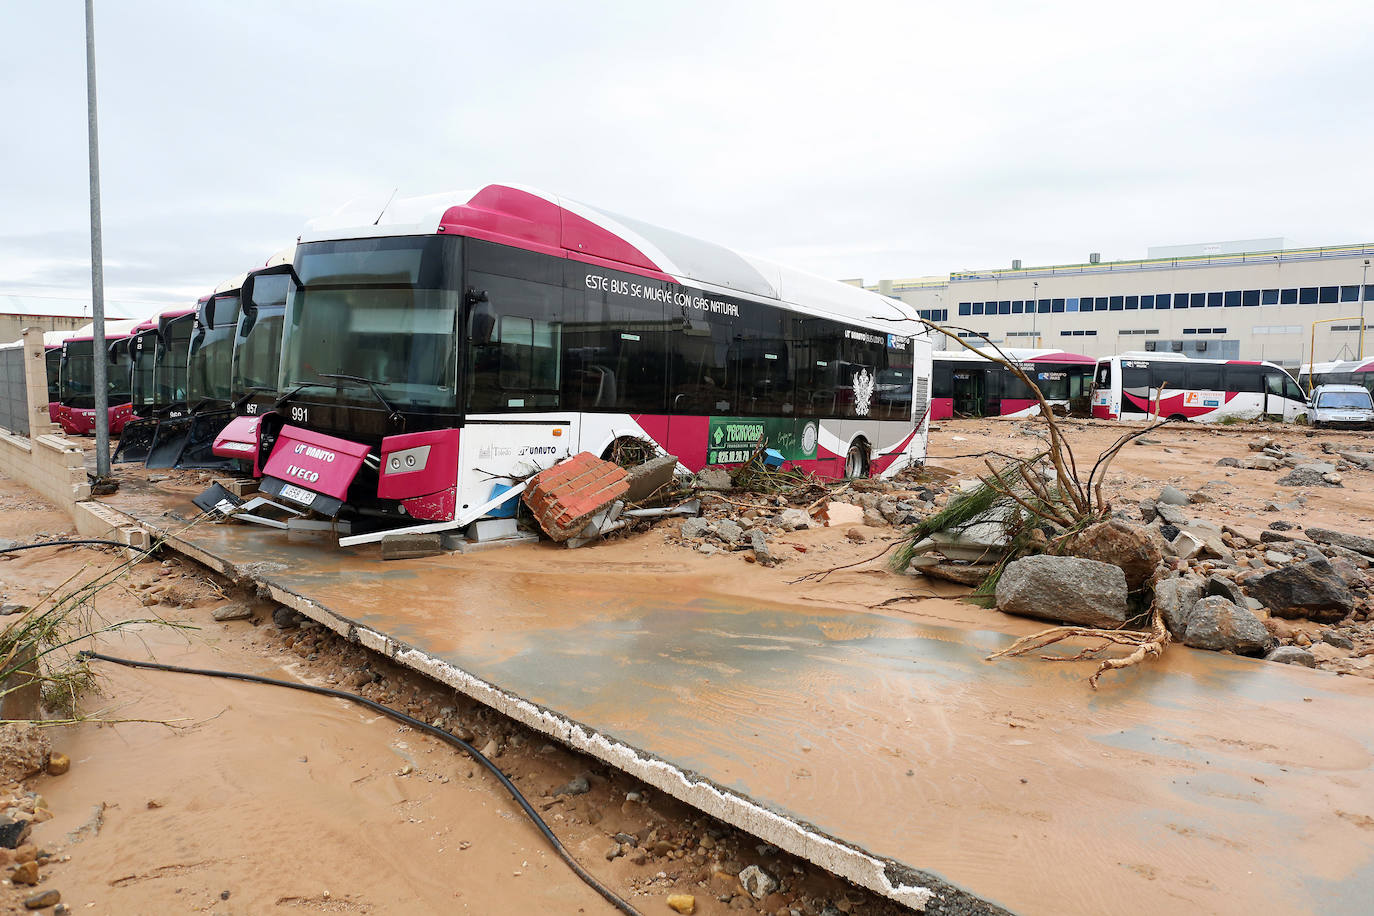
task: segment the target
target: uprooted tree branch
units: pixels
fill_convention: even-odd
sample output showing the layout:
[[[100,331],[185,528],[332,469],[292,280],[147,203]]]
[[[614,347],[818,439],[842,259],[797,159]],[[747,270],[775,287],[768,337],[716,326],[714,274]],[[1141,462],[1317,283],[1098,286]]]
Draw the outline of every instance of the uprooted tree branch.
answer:
[[[1028,459],[1008,458],[999,465],[984,456],[987,474],[979,477],[980,486],[951,498],[945,508],[910,529],[893,558],[892,567],[905,572],[918,554],[939,547],[933,538],[943,532],[958,532],[976,525],[992,524],[1003,528],[997,559],[974,594],[991,595],[1006,564],[1029,553],[1067,554],[1072,550],[1075,538],[1090,526],[1111,517],[1111,505],[1102,488],[1112,463],[1127,443],[1167,423],[1167,419],[1126,433],[1095,458],[1085,478],[1049,403],[1028,373],[985,335],[965,328],[944,326],[916,317],[917,322],[1011,372],[1033,393],[1046,428],[1047,448]],[[1020,639],[1008,648],[988,656],[988,660],[1022,656],[1068,639],[1100,640],[1100,645],[1073,656],[1041,656],[1053,660],[1086,660],[1113,646],[1131,647],[1129,656],[1105,659],[1088,681],[1095,688],[1105,672],[1132,666],[1160,654],[1171,639],[1159,608],[1152,600],[1147,630],[1105,629],[1074,626],[1057,626]],[[982,340],[984,347],[971,346],[969,339]]]

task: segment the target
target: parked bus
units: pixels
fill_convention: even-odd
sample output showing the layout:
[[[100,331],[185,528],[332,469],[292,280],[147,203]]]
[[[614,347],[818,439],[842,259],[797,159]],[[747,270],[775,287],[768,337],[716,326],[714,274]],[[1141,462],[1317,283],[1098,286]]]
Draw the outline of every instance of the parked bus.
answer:
[[[933,367],[931,413],[933,421],[959,417],[1024,417],[1038,415],[1041,407],[1028,386],[1010,370],[985,358],[975,350],[959,349],[932,353]],[[1001,351],[1032,379],[1052,408],[1061,407],[1067,410],[1075,400],[1086,399],[1090,392],[1096,360],[1088,356],[1049,349],[1009,348]]]
[[[154,413],[157,421],[145,460],[145,467],[161,469],[173,467],[184,446],[190,422],[187,383],[190,344],[194,329],[196,309],[179,310],[175,314],[160,316],[153,367]],[[203,297],[196,302],[198,309],[209,297]]]
[[[311,224],[298,245],[285,314],[276,412],[234,420],[215,444],[217,455],[264,458],[262,492],[333,518],[343,510],[393,525],[421,519],[459,527],[501,504],[504,489],[576,452],[610,455],[619,443],[674,454],[688,470],[745,462],[760,440],[781,452],[788,464],[827,477],[891,475],[925,456],[930,348],[925,332],[901,303],[856,287],[816,277],[531,189],[492,185],[478,192],[395,201],[380,218],[359,213]]]
[[[93,325],[88,324],[63,341],[59,367],[59,403],[56,420],[65,432],[76,435],[92,435],[95,429],[95,396],[93,388]],[[107,360],[108,417],[111,435],[118,435],[131,413],[129,401],[129,357],[127,347],[120,345],[139,322],[135,320],[109,320],[104,323],[108,352],[100,356]]]
[[[55,424],[59,424],[60,392],[60,366],[63,342],[76,332],[70,331],[44,331],[45,368],[50,421]]]
[[[270,410],[276,399],[284,315],[292,270],[293,248],[270,259],[267,267],[250,273],[245,280],[241,292],[241,308],[233,346],[231,390],[235,415],[258,415]]]
[[[184,373],[186,346],[175,352],[169,345],[169,330],[179,318],[185,326],[187,318],[194,318],[194,309],[179,308],[167,311],[136,326],[128,342],[130,358],[130,399],[132,418],[124,425],[113,460],[117,462],[141,462],[148,458],[155,440],[157,427],[165,419],[173,419],[184,414],[184,394],[180,403],[170,392],[165,399],[157,383],[158,363],[179,358]]]
[[[1299,371],[1298,382],[1302,390],[1310,394],[1317,386],[1333,384],[1351,384],[1361,386],[1374,393],[1374,359],[1369,360],[1346,360],[1302,365]]]
[[[1093,394],[1093,417],[1128,420],[1133,419],[1167,418],[1214,422],[1225,419],[1270,419],[1290,422],[1307,412],[1306,398],[1296,382],[1283,368],[1270,362],[1196,359],[1185,356],[1152,352],[1130,352],[1098,361]]]

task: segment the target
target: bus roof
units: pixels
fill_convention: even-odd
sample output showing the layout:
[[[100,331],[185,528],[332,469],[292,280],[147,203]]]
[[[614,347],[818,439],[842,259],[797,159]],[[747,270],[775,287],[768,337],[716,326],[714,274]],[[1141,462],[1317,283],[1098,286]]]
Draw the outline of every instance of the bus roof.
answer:
[[[1312,374],[1315,369],[1315,374],[1334,373],[1355,373],[1374,372],[1374,359],[1367,360],[1342,360],[1310,364],[1303,364],[1300,368],[1300,374]]]
[[[1140,351],[1128,351],[1119,354],[1098,358],[1097,363],[1105,362],[1115,359],[1126,359],[1161,362],[1185,362],[1199,364],[1265,366],[1282,369],[1278,364],[1261,360],[1242,360],[1198,358],[1174,352]]]
[[[105,321],[105,334],[107,341],[118,339],[130,336],[140,321],[133,319],[114,319]],[[93,339],[94,323],[88,323],[72,333],[64,342],[77,342]]]
[[[882,326],[894,333],[908,336],[926,333],[908,306],[895,299],[851,285],[812,274],[529,187],[493,184],[476,191],[451,192],[391,201],[379,218],[376,204],[350,203],[331,216],[308,222],[300,242],[398,235],[452,234],[486,240],[671,282],[764,300],[773,300],[857,323]]]
[[[1016,362],[1054,364],[1097,365],[1098,359],[1081,354],[1051,349],[1019,348],[1002,348],[1001,352]],[[981,350],[990,348],[971,348],[955,350],[935,351],[932,356],[937,359],[972,360],[984,360]]]

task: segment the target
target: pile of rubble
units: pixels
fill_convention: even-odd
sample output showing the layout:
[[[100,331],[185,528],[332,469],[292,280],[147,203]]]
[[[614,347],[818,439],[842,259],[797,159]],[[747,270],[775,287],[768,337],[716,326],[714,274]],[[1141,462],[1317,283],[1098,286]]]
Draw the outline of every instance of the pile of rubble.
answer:
[[[1282,448],[1269,437],[1262,437],[1249,443],[1250,455],[1239,457],[1222,457],[1215,463],[1222,467],[1274,471],[1287,470],[1286,474],[1275,481],[1279,485],[1289,487],[1343,487],[1343,474],[1355,470],[1374,470],[1374,454],[1341,449],[1328,442],[1322,443],[1322,452],[1332,460],[1322,461],[1303,453]]]

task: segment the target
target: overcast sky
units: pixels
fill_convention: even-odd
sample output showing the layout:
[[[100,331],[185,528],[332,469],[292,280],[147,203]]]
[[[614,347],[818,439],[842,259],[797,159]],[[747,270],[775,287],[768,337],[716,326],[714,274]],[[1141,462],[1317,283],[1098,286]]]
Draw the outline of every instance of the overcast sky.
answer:
[[[107,296],[160,303],[190,300],[290,243],[308,220],[353,199],[376,200],[505,182],[522,183],[837,278],[903,278],[965,269],[1078,261],[1097,250],[1107,259],[1143,256],[1149,245],[1282,236],[1304,245],[1373,239],[1374,6],[1366,2],[1081,4],[860,2],[539,3],[439,0],[296,2],[95,0]],[[89,296],[84,18],[82,0],[1,0],[0,294]]]

